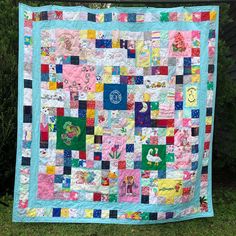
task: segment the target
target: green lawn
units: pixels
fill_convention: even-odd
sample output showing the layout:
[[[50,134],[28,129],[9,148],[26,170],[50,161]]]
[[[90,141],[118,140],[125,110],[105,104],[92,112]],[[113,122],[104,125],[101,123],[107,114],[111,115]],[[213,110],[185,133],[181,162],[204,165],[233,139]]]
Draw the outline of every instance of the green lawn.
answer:
[[[52,235],[74,235],[101,236],[136,235],[140,235],[149,236],[154,235],[156,236],[161,235],[165,236],[170,235],[172,236],[177,235],[205,235],[236,236],[236,187],[227,187],[217,186],[213,196],[215,215],[215,217],[211,218],[196,219],[182,222],[174,223],[135,226],[129,225],[116,225],[94,224],[65,224],[33,223],[29,224],[25,223],[11,223],[12,205],[12,201],[8,201],[11,207],[5,207],[0,204],[0,236],[11,235],[28,235],[26,236],[39,235],[43,236]]]

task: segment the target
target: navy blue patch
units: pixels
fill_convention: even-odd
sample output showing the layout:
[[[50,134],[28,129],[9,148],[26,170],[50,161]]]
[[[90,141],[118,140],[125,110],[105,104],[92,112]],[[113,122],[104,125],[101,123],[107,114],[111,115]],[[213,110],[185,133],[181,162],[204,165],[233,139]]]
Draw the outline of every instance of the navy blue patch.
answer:
[[[106,13],[108,14],[104,14],[104,22],[111,22],[112,20],[112,13]]]
[[[134,144],[126,144],[126,152],[134,152]]]
[[[199,118],[199,109],[195,109],[191,110],[191,117],[194,118]]]
[[[101,210],[97,209],[94,209],[93,216],[95,218],[101,218]]]
[[[62,73],[62,65],[61,64],[57,64],[56,67],[56,73]]]
[[[127,54],[128,58],[135,58],[135,49],[128,49],[127,52],[128,56]]]
[[[175,102],[175,110],[183,110],[183,102]]]
[[[109,214],[109,218],[117,218],[117,210],[110,210]]]
[[[104,96],[103,101],[104,109],[111,110],[126,110],[127,108],[127,85],[125,84],[104,84]]]
[[[79,56],[71,56],[70,60],[71,62],[71,64],[75,65],[79,65],[80,64],[79,61],[80,63]]]
[[[64,179],[63,175],[55,175],[54,182],[55,183],[62,183]]]
[[[48,82],[49,80],[49,73],[41,73],[41,81]]]
[[[25,166],[30,166],[30,158],[28,157],[22,157],[22,165]]]
[[[61,208],[53,208],[53,217],[60,217],[61,213]]]
[[[32,88],[32,80],[29,80],[25,79],[24,82],[24,88]]]
[[[110,39],[96,39],[96,48],[112,48],[112,40]]]
[[[128,16],[128,22],[136,22],[136,13],[129,13]]]
[[[88,21],[96,22],[96,15],[91,13],[88,13]]]
[[[134,161],[134,169],[141,169],[141,161]]]

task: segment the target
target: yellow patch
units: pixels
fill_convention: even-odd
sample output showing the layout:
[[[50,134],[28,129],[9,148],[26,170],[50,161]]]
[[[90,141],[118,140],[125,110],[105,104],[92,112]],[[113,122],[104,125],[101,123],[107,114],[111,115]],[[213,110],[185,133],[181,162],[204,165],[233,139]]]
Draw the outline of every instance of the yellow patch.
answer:
[[[120,41],[118,41],[112,40],[112,48],[120,48]]]
[[[187,12],[185,13],[184,14],[184,20],[187,21],[192,21],[192,14],[188,12]]]
[[[167,128],[166,136],[174,136],[174,128]]]
[[[211,21],[215,21],[216,20],[217,12],[215,11],[211,11],[210,14],[210,19]]]
[[[99,126],[96,126],[95,129],[95,135],[103,135],[103,128]]]
[[[93,218],[93,210],[91,209],[85,209],[85,218]]]
[[[191,80],[192,83],[199,83],[200,81],[200,74],[194,74],[196,75],[192,75]]]
[[[49,90],[56,90],[57,88],[57,83],[55,82],[49,82]]]
[[[186,87],[186,107],[196,107],[197,105],[198,96],[197,95],[197,88],[196,86],[192,86],[190,87]]]
[[[174,202],[175,197],[177,197],[182,196],[183,190],[182,184],[182,180],[180,179],[158,179],[157,183],[158,185],[158,189],[157,196],[161,196],[166,198],[166,203],[169,204],[173,204]]]
[[[67,218],[68,216],[69,218],[69,209],[67,208],[62,208],[61,211],[61,217]]]
[[[120,67],[120,75],[128,75],[128,71],[127,67],[122,67],[124,66]]]
[[[112,67],[110,66],[105,66],[104,68],[103,81],[109,83],[111,82],[112,74]]]
[[[159,114],[159,110],[151,110],[151,119],[157,119]]]
[[[150,61],[151,55],[150,57],[151,52],[150,54],[150,49],[145,46],[143,41],[137,41],[136,44],[136,51],[137,55],[136,62],[137,67],[150,67]]]
[[[94,118],[95,114],[95,110],[93,109],[87,109],[87,113],[86,117],[89,118]]]
[[[55,173],[55,166],[47,166],[46,169],[46,173],[49,174],[54,175]]]
[[[145,102],[149,102],[151,97],[150,94],[146,93],[144,93],[143,96],[143,98]]]
[[[160,48],[153,48],[152,51],[152,57],[153,59],[157,57],[160,57]]]
[[[37,216],[37,212],[35,208],[31,208],[27,209],[27,216],[30,217],[36,217]]]
[[[94,135],[86,135],[86,143],[89,144],[94,144]]]
[[[206,125],[212,125],[212,116],[208,116],[210,117],[206,117]]]
[[[79,37],[82,39],[87,39],[87,30],[80,30],[79,33]]]
[[[95,39],[96,37],[96,31],[94,30],[88,30],[87,33],[87,38],[90,39]]]
[[[95,91],[98,92],[103,92],[104,90],[104,84],[97,83],[96,85],[95,83]]]
[[[93,92],[88,92],[87,95],[87,100],[95,100],[95,93]]]

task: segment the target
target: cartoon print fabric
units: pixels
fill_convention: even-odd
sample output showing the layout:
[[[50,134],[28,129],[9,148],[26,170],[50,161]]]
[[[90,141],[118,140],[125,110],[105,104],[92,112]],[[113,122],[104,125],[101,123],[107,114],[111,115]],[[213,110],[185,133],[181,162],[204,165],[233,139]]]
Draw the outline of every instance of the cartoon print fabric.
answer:
[[[164,9],[150,8],[115,8],[96,10],[80,7],[62,7],[58,6],[32,7],[20,4],[19,9],[19,58],[19,93],[18,140],[13,220],[19,222],[78,222],[130,224],[150,224],[213,216],[211,189],[211,158],[214,106],[216,82],[218,19],[218,7],[193,7]]]

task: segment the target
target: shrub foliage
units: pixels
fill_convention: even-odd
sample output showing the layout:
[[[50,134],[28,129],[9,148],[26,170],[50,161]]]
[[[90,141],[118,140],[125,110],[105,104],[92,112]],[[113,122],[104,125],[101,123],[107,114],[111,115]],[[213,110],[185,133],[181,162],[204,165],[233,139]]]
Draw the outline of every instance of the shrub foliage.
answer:
[[[16,154],[17,130],[17,104],[18,56],[18,2],[14,0],[1,0],[0,3],[0,57],[0,64],[1,68],[0,73],[0,94],[1,98],[0,107],[0,141],[1,139],[0,148],[0,195],[8,193],[12,194],[13,190]],[[220,28],[219,53],[218,62],[218,77],[215,122],[213,160],[214,168],[220,171],[226,168],[230,171],[236,171],[236,112],[236,83],[228,72],[234,63],[230,56],[230,50],[224,38],[224,30],[226,25],[232,22],[229,16],[229,5],[223,4],[221,5]],[[97,4],[95,7],[105,7]],[[35,5],[35,3],[28,3],[26,4]]]

